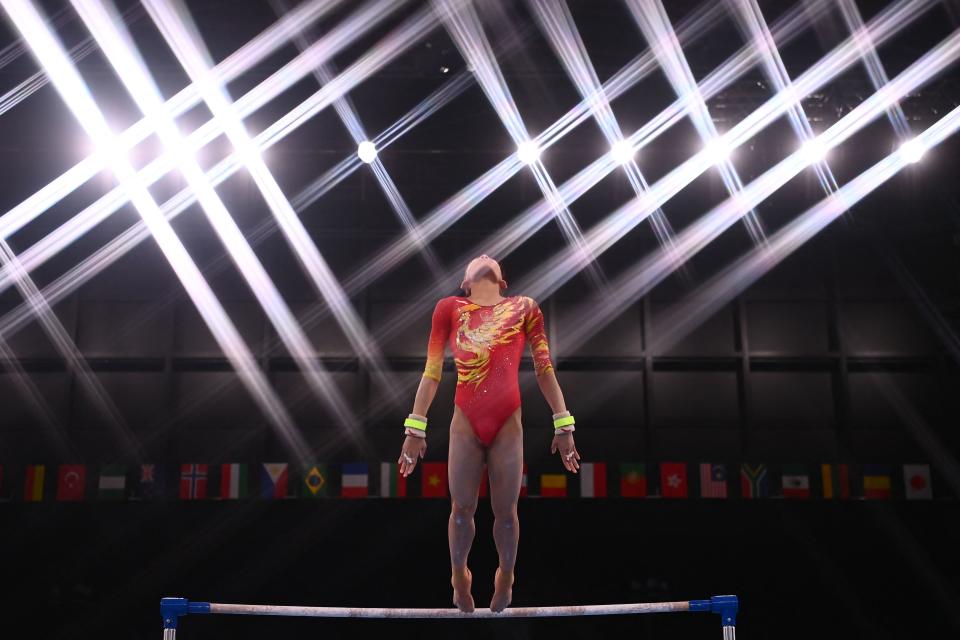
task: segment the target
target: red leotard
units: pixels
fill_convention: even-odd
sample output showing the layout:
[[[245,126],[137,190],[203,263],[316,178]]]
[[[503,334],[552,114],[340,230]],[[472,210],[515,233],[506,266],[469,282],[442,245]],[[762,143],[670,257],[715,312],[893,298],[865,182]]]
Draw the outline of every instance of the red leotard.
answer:
[[[453,296],[440,299],[433,313],[427,360],[423,375],[440,381],[445,348],[449,341],[458,374],[455,403],[464,412],[477,436],[486,447],[490,445],[501,427],[520,405],[518,374],[520,360],[526,339],[530,341],[535,371],[538,376],[553,371],[544,326],[543,314],[535,301],[527,296],[511,296],[494,305],[478,305],[463,297]]]

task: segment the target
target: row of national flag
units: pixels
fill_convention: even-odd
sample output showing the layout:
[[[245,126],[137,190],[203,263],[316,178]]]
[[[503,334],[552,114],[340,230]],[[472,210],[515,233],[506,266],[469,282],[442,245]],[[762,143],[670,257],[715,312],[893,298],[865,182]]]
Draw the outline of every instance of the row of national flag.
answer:
[[[18,492],[25,502],[55,501],[180,499],[185,500],[283,499],[287,498],[444,497],[448,495],[446,462],[422,462],[409,478],[400,477],[396,463],[310,464],[302,467],[280,462],[270,463],[181,464],[176,468],[155,464],[143,464],[128,468],[120,465],[91,466],[80,464],[61,464],[50,470],[56,475],[48,480],[46,464],[28,465],[24,471],[21,491],[8,490],[3,481],[3,466],[0,466],[0,497],[9,500]],[[738,478],[733,478],[726,463],[663,462],[658,464],[583,462],[579,474],[541,473],[530,482],[526,463],[523,468],[521,495],[545,497],[704,498],[867,499],[933,499],[929,464],[903,464],[895,479],[896,468],[888,465],[800,464],[772,466],[764,464],[740,464]],[[480,498],[488,495],[488,481],[485,468],[479,487]]]

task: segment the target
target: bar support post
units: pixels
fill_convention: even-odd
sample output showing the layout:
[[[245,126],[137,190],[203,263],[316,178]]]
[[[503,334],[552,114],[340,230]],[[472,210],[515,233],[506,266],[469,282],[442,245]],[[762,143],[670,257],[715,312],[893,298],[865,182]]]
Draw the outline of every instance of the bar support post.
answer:
[[[162,598],[160,606],[161,615],[163,623],[163,640],[176,640],[176,632],[180,616],[191,614],[210,614],[210,604],[205,602],[191,602],[184,598]]]
[[[694,600],[689,602],[689,610],[715,613],[720,615],[723,632],[723,640],[735,640],[736,615],[738,611],[738,598],[734,595],[721,595],[719,596],[714,596],[709,600]]]

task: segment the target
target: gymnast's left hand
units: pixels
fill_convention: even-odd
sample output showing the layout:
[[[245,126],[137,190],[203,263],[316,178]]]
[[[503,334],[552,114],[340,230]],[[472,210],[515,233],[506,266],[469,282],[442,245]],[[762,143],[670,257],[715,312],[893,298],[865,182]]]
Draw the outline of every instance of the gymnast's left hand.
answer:
[[[400,472],[403,477],[409,476],[413,471],[419,458],[421,458],[425,455],[426,447],[426,439],[407,435],[404,441],[401,454],[397,461],[400,466]]]
[[[554,435],[551,447],[550,453],[559,452],[562,463],[567,470],[573,473],[577,473],[580,467],[579,461],[581,456],[576,449],[572,432],[568,432],[561,435]]]

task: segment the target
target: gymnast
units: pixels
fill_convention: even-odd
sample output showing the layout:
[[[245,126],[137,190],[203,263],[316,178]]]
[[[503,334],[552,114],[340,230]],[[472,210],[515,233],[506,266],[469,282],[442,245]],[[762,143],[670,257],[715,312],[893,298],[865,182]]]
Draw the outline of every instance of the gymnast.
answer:
[[[448,524],[454,606],[467,613],[475,610],[471,591],[472,575],[466,564],[475,533],[474,517],[483,470],[487,466],[494,522],[493,533],[499,557],[490,609],[500,613],[511,603],[519,533],[517,504],[522,482],[523,450],[518,369],[525,341],[529,341],[538,385],[553,412],[554,434],[550,451],[559,453],[564,467],[572,473],[578,472],[580,456],[573,442],[574,419],[567,409],[551,362],[542,311],[533,299],[523,296],[502,297],[501,292],[507,288],[499,263],[484,254],[468,263],[461,287],[466,295],[445,297],[437,303],[433,312],[426,364],[411,413],[405,421],[405,438],[398,464],[404,478],[411,473],[426,450],[426,414],[439,386],[446,343],[450,344],[457,372],[455,406],[450,428],[448,459],[448,475],[452,506]]]

